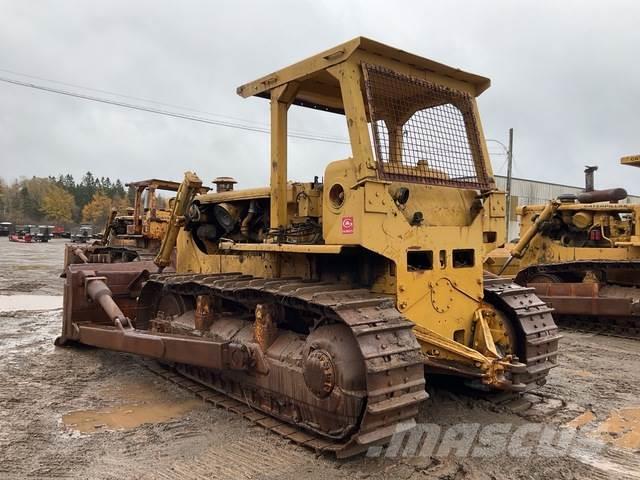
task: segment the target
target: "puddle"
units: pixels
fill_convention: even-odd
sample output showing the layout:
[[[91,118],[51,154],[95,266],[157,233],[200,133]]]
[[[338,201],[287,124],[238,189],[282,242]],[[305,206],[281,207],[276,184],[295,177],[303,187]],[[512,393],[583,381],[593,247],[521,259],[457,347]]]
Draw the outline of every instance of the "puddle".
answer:
[[[135,428],[143,424],[154,423],[161,423],[182,416],[202,404],[200,399],[189,399],[180,401],[160,401],[122,404],[118,406],[92,410],[84,410],[76,411],[63,415],[62,420],[66,426],[83,433],[89,433],[106,430],[127,430]]]
[[[594,413],[590,411],[585,411],[580,415],[575,418],[569,422],[565,424],[567,427],[574,428],[579,428],[593,421],[596,417]]]
[[[630,449],[640,449],[640,407],[627,407],[612,413],[592,434],[599,436],[603,440],[619,447]]]
[[[63,425],[83,433],[92,433],[97,431],[114,430],[127,430],[135,428],[143,424],[155,423],[162,423],[172,419],[180,417],[203,404],[202,400],[195,398],[180,399],[166,398],[169,394],[153,382],[133,383],[125,382],[100,388],[97,392],[101,397],[121,401],[118,405],[96,409],[79,410],[67,413],[62,418]]]
[[[35,311],[50,310],[62,308],[63,297],[61,296],[37,295],[0,295],[0,312],[21,311]]]

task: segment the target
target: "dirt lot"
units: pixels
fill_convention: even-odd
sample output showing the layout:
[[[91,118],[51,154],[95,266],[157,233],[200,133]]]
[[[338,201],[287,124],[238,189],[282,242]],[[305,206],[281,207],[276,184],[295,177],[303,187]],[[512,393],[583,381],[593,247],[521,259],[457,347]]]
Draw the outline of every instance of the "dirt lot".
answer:
[[[476,438],[469,456],[459,449],[445,456],[441,448],[422,455],[402,448],[396,458],[362,456],[343,461],[314,454],[225,411],[206,404],[149,371],[140,360],[132,356],[89,349],[59,349],[52,345],[60,326],[62,282],[58,277],[64,243],[57,240],[47,245],[14,245],[2,238],[0,246],[0,478],[194,479],[199,478],[267,479],[400,478],[473,479],[550,478],[573,479],[610,478],[640,478],[640,342],[564,331],[560,366],[553,371],[547,385],[536,395],[502,404],[480,398],[441,382],[429,382],[430,399],[422,408],[418,421],[425,425],[437,424],[444,432],[450,427],[486,431],[487,426],[506,424],[508,429],[529,428],[532,433],[524,444],[538,445],[536,431],[544,427],[550,432],[575,434],[571,449],[534,449],[532,453],[518,453],[513,447],[514,437],[495,453],[484,457],[476,455],[484,440]]]

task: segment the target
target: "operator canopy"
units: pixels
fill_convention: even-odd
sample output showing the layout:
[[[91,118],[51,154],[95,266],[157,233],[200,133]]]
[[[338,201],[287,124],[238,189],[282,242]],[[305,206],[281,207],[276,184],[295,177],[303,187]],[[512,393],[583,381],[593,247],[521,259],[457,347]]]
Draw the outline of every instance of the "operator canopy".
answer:
[[[385,64],[392,62],[397,70],[419,78],[464,91],[475,97],[479,95],[490,86],[490,79],[470,73],[400,50],[364,37],[357,37],[349,41],[237,88],[237,93],[244,98],[254,96],[269,98],[271,89],[295,81],[300,85],[292,104],[343,114],[344,113],[338,80],[326,71],[329,67],[351,59],[358,62],[373,64],[379,64],[383,59]]]
[[[357,38],[240,87],[236,91],[243,97],[256,96],[270,99],[273,94],[284,95],[284,103],[344,114],[346,102],[360,102],[359,97],[363,98],[366,120],[372,128],[373,146],[377,160],[377,176],[382,179],[474,189],[486,191],[496,187],[487,170],[487,157],[474,99],[490,86],[490,80],[362,37]],[[349,122],[360,122],[362,117],[355,114]],[[368,152],[361,152],[360,159],[367,158]],[[280,127],[287,129],[285,121]],[[351,140],[360,145],[360,140]]]

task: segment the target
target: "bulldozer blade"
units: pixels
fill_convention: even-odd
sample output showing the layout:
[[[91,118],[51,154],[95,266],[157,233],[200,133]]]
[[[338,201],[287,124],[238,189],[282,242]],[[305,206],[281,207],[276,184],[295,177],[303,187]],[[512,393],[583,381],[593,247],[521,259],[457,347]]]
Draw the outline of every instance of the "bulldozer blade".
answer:
[[[104,264],[73,264],[68,266],[65,272],[63,323],[61,336],[56,341],[56,345],[63,345],[69,341],[79,341],[78,325],[89,323],[106,326],[113,326],[113,321],[103,309],[87,295],[86,286],[88,278],[101,278],[108,286],[112,293],[112,298],[127,318],[135,320],[141,307],[138,306],[137,297],[143,282],[148,276],[150,272],[155,272],[158,268],[150,261]]]

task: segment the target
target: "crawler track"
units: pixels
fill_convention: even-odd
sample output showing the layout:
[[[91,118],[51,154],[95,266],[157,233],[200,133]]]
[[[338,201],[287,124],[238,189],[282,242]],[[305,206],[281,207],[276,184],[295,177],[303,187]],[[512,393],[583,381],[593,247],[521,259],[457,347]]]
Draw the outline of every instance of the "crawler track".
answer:
[[[154,362],[146,362],[145,365],[149,370],[163,378],[189,391],[211,405],[231,412],[240,415],[251,422],[297,444],[318,452],[335,453],[340,456],[348,456],[347,443],[343,442],[328,440],[321,436],[297,427],[287,422],[284,422],[224,393],[217,391],[203,382],[201,378],[193,376],[192,369],[188,372],[181,366],[169,366]]]
[[[340,432],[323,431],[311,421],[291,415],[291,411],[313,411],[309,415],[316,418],[336,412],[322,411],[300,399],[259,383],[252,382],[250,378],[183,364],[176,364],[168,368],[151,367],[156,373],[188,389],[209,402],[244,416],[248,419],[296,443],[319,451],[332,452],[341,457],[356,454],[375,444],[387,441],[392,434],[413,425],[420,402],[427,398],[420,346],[412,332],[413,324],[405,319],[395,307],[393,298],[351,285],[303,281],[299,279],[261,279],[237,273],[212,275],[161,274],[152,276],[145,288],[163,297],[169,295],[184,297],[210,296],[252,310],[260,303],[275,302],[303,317],[313,316],[321,324],[341,324],[347,326],[359,349],[364,364],[365,388],[363,405],[353,423]],[[559,336],[548,307],[537,299],[532,289],[521,287],[502,279],[486,280],[486,299],[507,313],[514,321],[520,334],[517,348],[520,361],[526,365],[526,370],[513,375],[513,383],[527,391],[544,383],[549,370],[555,366]],[[298,380],[297,389],[305,389],[306,385]]]
[[[209,295],[250,309],[258,303],[274,302],[307,316],[312,315],[324,324],[343,324],[349,328],[359,348],[364,364],[365,380],[364,405],[350,431],[338,435],[320,430],[288,413],[292,410],[311,410],[309,406],[292,397],[256,384],[247,385],[242,377],[222,375],[207,369],[186,365],[174,365],[178,372],[226,396],[196,391],[207,400],[243,414],[248,418],[296,442],[321,451],[333,451],[339,456],[348,456],[364,450],[370,445],[385,441],[395,432],[412,425],[420,403],[427,398],[420,347],[412,331],[413,324],[405,319],[396,309],[392,298],[350,285],[340,285],[291,279],[265,280],[238,274],[214,275],[158,275],[151,277],[146,288],[162,288],[162,295],[169,294],[187,296]],[[315,415],[327,415],[332,412],[315,411]],[[302,383],[297,388],[306,389]]]
[[[509,280],[500,278],[484,278],[485,297],[490,303],[506,312],[514,323],[518,334],[518,341],[517,350],[520,362],[524,363],[527,367],[524,373],[514,374],[513,382],[526,385],[525,391],[530,390],[545,383],[549,371],[557,365],[558,343],[561,337],[552,315],[553,310],[537,297],[533,288],[523,287]]]

